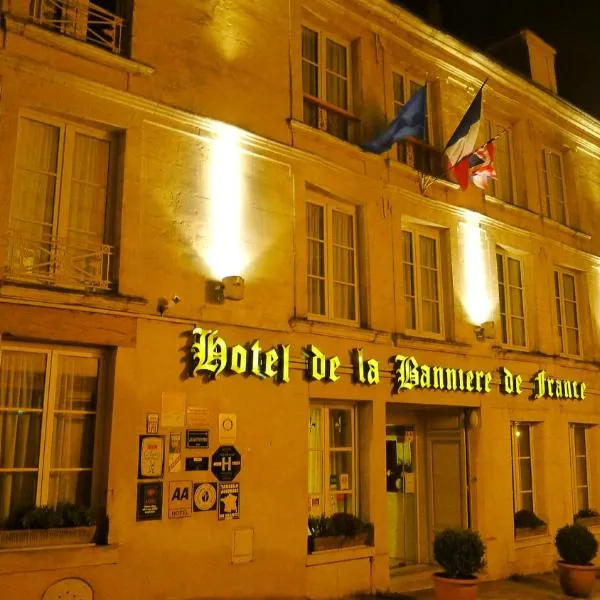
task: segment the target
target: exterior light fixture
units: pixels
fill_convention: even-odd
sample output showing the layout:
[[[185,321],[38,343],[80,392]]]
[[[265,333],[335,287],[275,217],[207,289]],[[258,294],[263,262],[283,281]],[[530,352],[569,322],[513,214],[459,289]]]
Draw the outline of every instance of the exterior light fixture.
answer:
[[[487,321],[476,327],[475,326],[474,330],[477,341],[483,341],[487,339],[495,339],[495,323],[492,321]]]
[[[245,282],[242,276],[228,276],[219,281],[210,281],[210,296],[213,303],[222,304],[225,299],[238,301],[244,299],[244,290]]]

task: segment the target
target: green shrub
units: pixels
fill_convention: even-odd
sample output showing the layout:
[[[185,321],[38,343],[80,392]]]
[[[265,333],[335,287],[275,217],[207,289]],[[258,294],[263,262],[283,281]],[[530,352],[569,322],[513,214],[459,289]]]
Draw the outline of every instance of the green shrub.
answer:
[[[21,508],[14,510],[3,525],[4,529],[44,529],[68,527],[88,526],[96,524],[89,508],[83,507],[79,507],[72,503],[58,503],[55,508],[48,506]]]
[[[353,537],[366,531],[372,531],[372,524],[363,522],[359,517],[346,513],[336,513],[330,516],[321,515],[320,517],[309,517],[308,524],[309,534],[313,537],[323,537],[336,536]]]
[[[514,516],[514,525],[515,529],[526,528],[537,528],[547,524],[537,516],[534,512],[529,510],[524,509],[516,512]]]
[[[589,565],[598,552],[598,543],[594,536],[587,528],[582,525],[574,524],[576,525],[565,525],[557,531],[555,538],[555,544],[558,552],[563,561],[570,564],[579,565]]]
[[[452,529],[448,528],[436,534],[434,542],[434,558],[444,570],[448,577],[456,579],[472,579],[485,565],[484,557],[485,551],[485,546],[478,532],[465,529]]]
[[[582,509],[575,515],[575,519],[586,518],[591,518],[600,516],[600,515],[596,510],[592,509]]]

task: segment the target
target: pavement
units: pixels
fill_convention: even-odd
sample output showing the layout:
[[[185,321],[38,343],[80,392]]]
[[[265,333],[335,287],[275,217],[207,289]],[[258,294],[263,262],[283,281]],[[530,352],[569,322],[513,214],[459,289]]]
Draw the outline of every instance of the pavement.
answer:
[[[505,580],[481,583],[478,585],[477,600],[563,600],[573,598],[562,593],[558,579],[558,573],[547,573],[536,575],[518,576]],[[434,590],[430,589],[416,592],[404,593],[380,593],[375,596],[357,596],[356,600],[372,600],[376,598],[382,600],[430,600],[434,598]],[[600,582],[596,582],[596,587],[590,598],[596,600],[600,600]]]

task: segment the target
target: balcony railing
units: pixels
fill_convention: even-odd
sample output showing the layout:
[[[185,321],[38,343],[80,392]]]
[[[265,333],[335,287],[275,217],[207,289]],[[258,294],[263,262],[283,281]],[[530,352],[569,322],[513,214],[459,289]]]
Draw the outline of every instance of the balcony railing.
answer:
[[[31,232],[40,231],[40,226],[33,223],[19,222],[17,226],[8,232],[4,269],[4,278],[15,280],[55,286],[92,290],[108,290],[113,287],[112,274],[115,249],[107,244],[77,243],[70,239],[46,234],[39,235]]]
[[[354,143],[357,141],[358,133],[359,118],[354,115],[349,111],[308,94],[304,94],[304,122],[312,127],[323,130],[332,135],[340,139]]]
[[[417,170],[419,173],[440,179],[448,179],[448,175],[446,161],[443,154],[434,147],[421,140],[413,138],[410,138],[397,143],[397,160]]]
[[[121,54],[123,49],[124,19],[93,3],[77,2],[73,0],[33,0],[32,21],[46,28],[59,32],[63,34],[109,50],[116,54]]]

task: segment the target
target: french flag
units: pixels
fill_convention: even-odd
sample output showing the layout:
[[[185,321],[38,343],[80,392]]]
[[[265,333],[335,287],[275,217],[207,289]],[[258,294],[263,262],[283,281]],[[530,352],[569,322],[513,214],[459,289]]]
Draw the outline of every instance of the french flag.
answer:
[[[463,190],[468,187],[469,175],[469,162],[468,157],[473,151],[477,141],[481,119],[482,92],[485,81],[464,115],[450,139],[446,145],[445,153],[448,160],[449,166],[453,172],[457,181]]]

